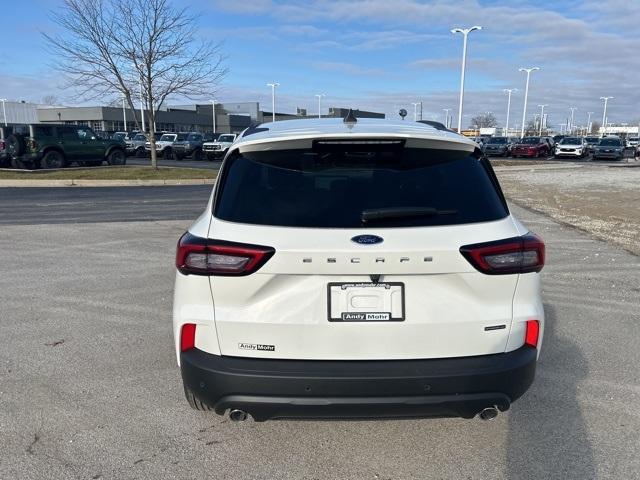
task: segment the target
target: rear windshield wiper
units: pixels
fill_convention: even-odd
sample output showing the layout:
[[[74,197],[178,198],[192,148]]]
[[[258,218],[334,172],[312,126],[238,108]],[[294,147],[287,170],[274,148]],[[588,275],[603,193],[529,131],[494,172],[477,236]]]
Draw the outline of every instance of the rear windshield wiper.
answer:
[[[394,208],[388,208],[370,209],[364,210],[361,214],[361,220],[363,224],[379,220],[399,218],[424,217],[430,217],[442,215],[453,215],[458,213],[458,211],[453,209],[443,210],[437,209],[433,207],[396,207]]]

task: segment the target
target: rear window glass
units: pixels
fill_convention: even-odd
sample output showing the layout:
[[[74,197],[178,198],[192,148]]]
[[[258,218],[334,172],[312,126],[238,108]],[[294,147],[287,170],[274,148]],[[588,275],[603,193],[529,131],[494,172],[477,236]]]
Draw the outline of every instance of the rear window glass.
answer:
[[[214,214],[218,219],[241,223],[279,226],[323,228],[373,228],[448,225],[491,221],[506,217],[508,213],[483,165],[467,152],[402,148],[394,150],[342,151],[338,148],[328,152],[316,149],[248,152],[228,158],[223,169],[215,201]]]

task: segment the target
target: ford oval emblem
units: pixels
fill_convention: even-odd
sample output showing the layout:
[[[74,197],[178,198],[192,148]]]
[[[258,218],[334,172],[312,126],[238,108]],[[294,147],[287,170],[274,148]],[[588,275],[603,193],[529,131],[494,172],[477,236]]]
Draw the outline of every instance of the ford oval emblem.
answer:
[[[364,245],[378,244],[383,242],[383,238],[380,237],[375,235],[359,235],[352,238],[351,239],[353,242]]]

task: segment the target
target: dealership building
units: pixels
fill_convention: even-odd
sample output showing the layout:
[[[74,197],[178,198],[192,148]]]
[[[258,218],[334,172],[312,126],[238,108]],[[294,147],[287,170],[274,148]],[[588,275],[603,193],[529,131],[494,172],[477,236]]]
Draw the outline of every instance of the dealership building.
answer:
[[[141,111],[111,106],[70,107],[62,106],[47,106],[30,103],[5,101],[3,105],[5,114],[0,129],[6,126],[39,123],[50,123],[86,126],[98,132],[137,131],[136,120],[142,126]],[[213,128],[213,104],[176,105],[166,107],[156,112],[155,131],[162,132],[211,132]],[[261,110],[259,102],[215,103],[215,129],[217,133],[239,133],[252,124],[272,121],[272,112]],[[277,121],[290,119],[317,118],[317,115],[308,115],[305,109],[298,108],[295,114],[276,112],[275,117]],[[324,118],[343,118],[348,114],[349,108],[330,107]],[[358,110],[353,110],[356,116],[362,118],[386,118],[383,113]],[[148,122],[148,112],[144,112],[144,121]]]

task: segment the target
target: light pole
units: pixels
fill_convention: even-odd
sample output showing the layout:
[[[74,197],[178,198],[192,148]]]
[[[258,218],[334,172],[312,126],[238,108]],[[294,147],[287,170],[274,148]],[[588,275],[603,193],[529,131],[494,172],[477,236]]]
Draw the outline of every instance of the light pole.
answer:
[[[451,33],[463,33],[463,51],[461,72],[460,91],[459,105],[458,120],[458,133],[462,132],[461,131],[463,108],[465,75],[466,65],[467,39],[469,33],[475,30],[480,30],[483,28],[480,26],[475,26],[466,29],[458,28],[451,29]]]
[[[595,112],[586,112],[588,113],[588,117],[587,128],[589,135],[591,132],[591,115]]]
[[[274,83],[268,83],[267,86],[270,86],[272,90],[272,122],[275,122],[275,90],[280,84],[276,82],[272,82]]]
[[[327,96],[323,93],[321,94],[315,94],[315,95],[318,99],[318,117],[320,120],[321,116],[321,98],[325,96]]]
[[[512,93],[517,91],[517,89],[513,88],[511,89],[503,89],[503,92],[508,94],[508,101],[507,110],[506,123],[504,136],[508,136],[508,130],[510,113],[511,97]]]
[[[603,136],[606,129],[606,117],[608,100],[615,98],[611,96],[607,97],[600,97],[601,100],[604,100],[603,120],[602,122],[603,128],[604,126],[603,132]]]
[[[124,130],[126,133],[127,129],[127,123],[125,105],[125,97],[123,97],[122,102],[123,120]]]
[[[417,121],[417,115],[418,111],[417,107],[422,103],[418,102],[412,102],[412,104],[414,107],[414,122]]]
[[[571,114],[570,121],[570,125],[569,132],[572,133],[574,128],[574,114],[577,109],[576,107],[570,107]]]
[[[444,108],[443,110],[445,113],[445,126],[446,128],[450,128],[450,116],[449,112],[452,110],[449,108]]]
[[[527,73],[526,80],[524,103],[522,122],[521,138],[525,137],[524,136],[525,128],[526,115],[528,96],[528,92],[530,79],[530,75],[532,71],[540,70],[540,67],[533,67],[529,68],[519,68],[519,71]]]
[[[541,121],[540,120],[539,136],[543,135],[542,134],[543,123],[544,115],[544,108],[549,105],[545,104],[542,104],[544,105],[538,105],[541,109],[540,117]]]
[[[215,136],[216,124],[216,120],[215,103],[215,99],[211,99],[210,101],[212,105],[212,124],[213,132],[212,132]]]
[[[2,102],[3,113],[4,125],[6,127],[8,126],[5,103],[8,100],[4,98],[2,98],[1,100],[0,98],[0,102]]]

